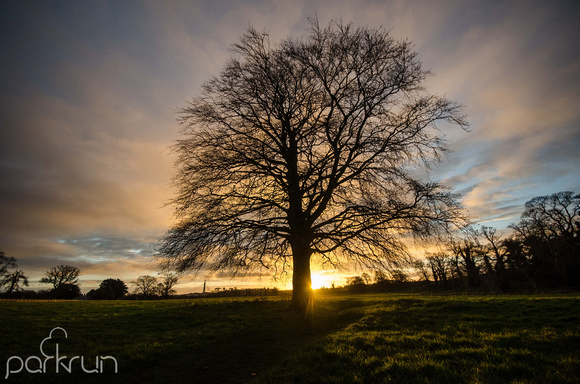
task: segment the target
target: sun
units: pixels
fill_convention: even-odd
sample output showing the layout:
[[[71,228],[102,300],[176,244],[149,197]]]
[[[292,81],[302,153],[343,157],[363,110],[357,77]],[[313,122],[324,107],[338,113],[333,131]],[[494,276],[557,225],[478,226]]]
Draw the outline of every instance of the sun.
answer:
[[[319,289],[323,287],[329,288],[332,284],[331,277],[329,276],[315,273],[311,273],[311,285],[312,289]]]

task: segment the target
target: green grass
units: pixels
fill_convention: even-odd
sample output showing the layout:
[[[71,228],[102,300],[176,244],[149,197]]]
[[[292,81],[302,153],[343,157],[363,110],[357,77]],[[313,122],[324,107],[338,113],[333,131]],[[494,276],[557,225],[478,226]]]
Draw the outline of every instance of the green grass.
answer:
[[[315,312],[309,320],[284,309],[288,303],[280,300],[238,299],[211,299],[158,301],[0,302],[0,319],[2,326],[0,337],[0,374],[4,380],[6,360],[11,356],[40,356],[39,345],[52,328],[59,326],[67,330],[68,339],[59,339],[60,355],[85,356],[94,367],[94,356],[114,356],[119,364],[119,373],[84,374],[77,364],[72,373],[12,374],[6,382],[30,382],[191,383],[371,383],[375,382],[430,383],[580,383],[580,297],[573,295],[551,296],[503,296],[329,295],[318,297]]]

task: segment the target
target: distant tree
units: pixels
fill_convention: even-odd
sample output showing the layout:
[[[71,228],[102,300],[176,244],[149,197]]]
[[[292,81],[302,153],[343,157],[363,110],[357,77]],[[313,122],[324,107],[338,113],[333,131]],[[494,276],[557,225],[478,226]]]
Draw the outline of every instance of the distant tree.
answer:
[[[18,270],[8,274],[0,280],[0,286],[5,287],[6,289],[6,293],[9,294],[20,291],[23,289],[20,285],[29,286],[29,282],[27,278],[22,270]]]
[[[508,290],[510,286],[510,273],[506,272],[508,267],[507,260],[508,250],[505,244],[505,239],[496,233],[497,231],[495,228],[483,226],[480,232],[482,239],[482,251],[486,274],[485,279],[486,284],[494,290],[498,288],[502,290]]]
[[[430,281],[429,276],[428,267],[427,269],[428,265],[429,264],[424,261],[420,260],[416,260],[413,264],[413,268],[418,272],[419,272],[421,278],[426,281]]]
[[[409,281],[409,277],[407,273],[404,270],[400,269],[392,269],[391,274],[392,278],[395,283],[404,283],[408,281]]]
[[[522,214],[520,222],[511,226],[517,232],[526,236],[536,236],[546,240],[561,238],[570,239],[573,246],[580,247],[580,238],[577,237],[580,232],[580,194],[574,195],[573,192],[567,191],[545,196],[538,196],[525,203],[525,210]]]
[[[347,288],[351,291],[356,293],[360,293],[365,291],[367,287],[365,281],[362,276],[355,276],[353,277],[347,278],[346,285]]]
[[[102,281],[98,289],[90,291],[87,295],[88,299],[103,300],[114,300],[122,298],[126,294],[128,293],[128,289],[126,285],[122,280],[118,279],[114,279],[110,278]]]
[[[79,296],[81,292],[78,283],[78,278],[81,272],[79,268],[67,265],[59,265],[58,267],[53,267],[46,272],[46,276],[41,279],[39,283],[52,284],[53,286],[51,293],[53,297],[61,299],[71,299]]]
[[[362,273],[362,275],[360,276],[363,280],[366,286],[367,285],[371,284],[371,278],[369,274],[367,273]]]
[[[27,277],[24,274],[22,270],[12,271],[10,270],[18,267],[15,257],[6,257],[4,252],[0,251],[0,286],[6,289],[6,294],[11,294],[18,291],[22,290],[21,285],[28,286],[29,284]]]
[[[145,296],[157,296],[157,278],[149,275],[145,275],[143,276],[139,276],[135,281],[131,282],[135,287],[135,293]]]
[[[505,252],[505,271],[498,275],[501,283],[500,287],[505,290],[516,289],[531,289],[538,290],[537,276],[534,276],[532,262],[525,245],[516,235],[512,234],[510,236],[500,241],[501,252]]]
[[[528,255],[531,269],[535,279],[548,286],[580,286],[580,195],[567,191],[545,196],[536,197],[527,202],[519,223],[509,226],[515,230],[517,239],[522,242],[525,251]]]
[[[71,284],[75,285],[78,284],[78,277],[80,274],[80,269],[76,267],[67,265],[60,265],[56,267],[53,267],[46,272],[46,276],[41,279],[39,283],[52,284],[54,289],[58,289],[62,285],[67,284]]]
[[[80,286],[77,284],[67,283],[63,283],[59,287],[52,290],[50,292],[51,297],[58,299],[73,299],[79,297],[81,294]]]
[[[494,264],[494,268],[496,272],[499,276],[503,275],[506,269],[506,260],[507,250],[500,236],[496,234],[496,229],[491,227],[486,227],[484,226],[481,233],[488,242],[488,252],[492,254],[494,259],[492,263]]]
[[[388,276],[387,275],[384,271],[380,270],[376,270],[375,272],[374,270],[374,282],[375,284],[384,282],[388,280]]]
[[[444,141],[435,128],[437,122],[466,125],[459,105],[425,91],[424,80],[427,76],[409,42],[395,40],[383,29],[356,28],[337,21],[322,29],[315,20],[308,35],[301,39],[287,39],[276,45],[270,44],[268,34],[250,28],[233,48],[235,55],[226,64],[220,75],[205,83],[201,95],[180,111],[180,121],[184,126],[184,136],[175,147],[179,155],[175,180],[179,192],[174,200],[180,222],[164,237],[159,256],[166,267],[181,271],[204,268],[229,271],[234,274],[255,267],[279,271],[291,264],[293,291],[291,307],[305,312],[312,300],[310,262],[315,257],[338,266],[345,259],[372,268],[388,268],[391,261],[409,257],[401,235],[428,237],[458,221],[461,217],[456,197],[437,182],[419,180],[409,172],[409,166],[423,167],[439,159],[445,148]]]
[[[98,294],[98,289],[92,289],[86,294],[86,298],[90,300],[99,300],[101,299],[99,295]]]
[[[110,278],[103,281],[100,285],[99,289],[106,292],[106,296],[110,299],[118,299],[122,297],[128,293],[128,288],[126,284],[120,279],[114,279]]]
[[[463,282],[464,278],[464,270],[459,253],[453,252],[451,250],[451,255],[446,255],[446,261],[448,269],[449,275],[449,279],[452,281],[459,281]]]
[[[167,273],[161,276],[162,280],[157,286],[159,295],[165,297],[175,294],[177,292],[172,288],[179,282],[179,275],[175,273]]]
[[[506,250],[506,263],[509,269],[512,270],[529,269],[531,266],[531,262],[523,243],[515,236],[513,235],[506,239],[502,243]]]
[[[0,279],[10,273],[9,269],[15,268],[17,267],[16,260],[14,257],[6,257],[4,252],[0,250]]]
[[[379,291],[384,292],[386,292],[389,284],[388,276],[387,275],[384,271],[380,270],[376,270],[374,273],[374,283],[377,287]]]
[[[441,253],[435,253],[427,256],[427,260],[431,268],[435,283],[441,282],[444,289],[449,288],[449,270],[450,264],[448,255]]]
[[[481,283],[480,272],[482,257],[482,248],[477,236],[477,232],[471,230],[467,230],[464,237],[450,240],[449,244],[449,248],[456,260],[461,259],[461,266],[457,263],[454,264],[458,270],[461,270],[460,274],[461,276],[463,271],[467,277],[467,287],[478,287]]]

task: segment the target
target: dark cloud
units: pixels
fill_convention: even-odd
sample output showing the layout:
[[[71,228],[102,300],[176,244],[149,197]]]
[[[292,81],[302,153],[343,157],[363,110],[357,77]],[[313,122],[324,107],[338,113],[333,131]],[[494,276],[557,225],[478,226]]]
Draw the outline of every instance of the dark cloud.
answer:
[[[77,238],[65,238],[57,240],[58,243],[67,245],[76,248],[76,252],[85,255],[90,255],[95,259],[105,259],[114,257],[118,258],[133,259],[139,256],[144,257],[150,257],[154,255],[154,250],[157,245],[156,239],[138,239],[115,237],[100,236],[96,236]]]

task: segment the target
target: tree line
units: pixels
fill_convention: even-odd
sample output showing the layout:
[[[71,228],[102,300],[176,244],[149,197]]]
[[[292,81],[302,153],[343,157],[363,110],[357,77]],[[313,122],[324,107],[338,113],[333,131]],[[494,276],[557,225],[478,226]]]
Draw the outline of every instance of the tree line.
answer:
[[[580,287],[580,195],[569,191],[535,197],[526,203],[519,222],[510,225],[511,232],[503,235],[498,234],[497,228],[468,226],[459,235],[450,236],[440,251],[428,254],[425,261],[414,261],[412,268],[395,270],[386,274],[379,271],[372,280],[368,274],[351,278],[346,284],[352,291],[378,290],[408,281],[411,273],[418,275],[421,280],[444,290],[471,289],[483,289],[497,292],[519,290],[560,289]]]
[[[92,289],[84,296],[82,295],[78,279],[82,271],[77,267],[66,265],[60,265],[50,268],[40,280],[39,283],[52,285],[51,289],[35,291],[23,289],[29,286],[29,280],[22,270],[16,270],[18,266],[14,257],[7,257],[4,252],[0,252],[0,297],[7,298],[52,299],[73,299],[84,298],[92,300],[112,300],[126,298],[166,298],[177,293],[173,288],[179,281],[179,276],[175,273],[165,273],[158,278],[150,275],[139,276],[136,280],[131,282],[134,287],[133,293],[129,295],[129,290],[125,282],[120,279],[109,278],[102,281],[97,289]]]

